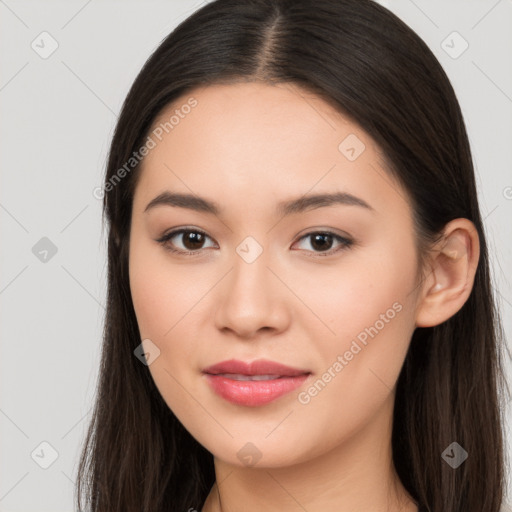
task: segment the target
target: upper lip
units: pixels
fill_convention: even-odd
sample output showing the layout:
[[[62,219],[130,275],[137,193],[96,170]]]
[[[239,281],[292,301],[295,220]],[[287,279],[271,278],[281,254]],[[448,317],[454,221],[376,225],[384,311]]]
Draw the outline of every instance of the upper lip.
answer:
[[[208,367],[203,370],[204,373],[213,374],[239,374],[251,376],[254,375],[266,375],[295,376],[312,373],[306,370],[295,368],[272,361],[264,359],[255,360],[251,362],[245,362],[240,360],[232,359],[217,363]]]

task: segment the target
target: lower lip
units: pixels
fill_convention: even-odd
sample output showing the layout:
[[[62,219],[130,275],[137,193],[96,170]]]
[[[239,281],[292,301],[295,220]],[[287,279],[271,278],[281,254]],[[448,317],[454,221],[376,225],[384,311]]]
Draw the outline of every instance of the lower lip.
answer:
[[[301,386],[310,374],[289,377],[282,377],[277,379],[254,381],[250,381],[246,380],[242,381],[232,379],[219,375],[205,374],[208,382],[214,391],[223,398],[232,403],[239,405],[255,407],[269,403]]]

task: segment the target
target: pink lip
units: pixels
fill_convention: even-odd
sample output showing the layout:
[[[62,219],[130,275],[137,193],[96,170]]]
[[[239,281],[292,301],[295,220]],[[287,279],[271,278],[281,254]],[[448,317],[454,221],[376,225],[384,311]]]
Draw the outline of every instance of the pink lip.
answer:
[[[267,360],[262,359],[247,363],[237,360],[224,361],[208,367],[203,370],[208,383],[217,394],[234,404],[254,407],[266,404],[295,389],[301,385],[311,373],[306,370],[298,369]],[[278,375],[278,378],[258,381],[236,380],[220,374],[238,374],[250,376],[257,375]]]

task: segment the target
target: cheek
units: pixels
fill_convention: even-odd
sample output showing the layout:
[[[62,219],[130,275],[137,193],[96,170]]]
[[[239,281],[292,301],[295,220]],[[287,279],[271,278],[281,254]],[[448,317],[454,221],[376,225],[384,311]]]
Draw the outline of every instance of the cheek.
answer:
[[[415,275],[415,268],[412,263],[400,266],[388,265],[385,271],[370,268],[356,275],[347,275],[343,282],[329,288],[333,300],[320,300],[315,304],[320,312],[324,306],[326,314],[335,320],[329,324],[336,336],[317,336],[313,351],[317,351],[317,372],[309,385],[299,391],[294,417],[297,427],[302,423],[308,425],[302,440],[316,455],[353,436],[380,413],[386,405],[392,407],[394,396],[393,390],[405,358],[414,328],[414,304],[411,283]]]
[[[372,409],[372,401],[382,402],[391,393],[400,372],[414,328],[415,296],[413,292],[416,272],[414,247],[405,245],[399,248],[392,247],[385,251],[370,252],[347,263],[346,267],[333,269],[331,274],[309,275],[306,285],[315,283],[317,292],[309,295],[309,306],[323,322],[316,321],[301,324],[315,342],[313,349],[316,362],[318,383],[303,395],[301,403],[310,403],[324,421],[328,420],[322,412],[322,404],[332,403],[332,418],[345,418],[349,410],[354,419],[360,414]],[[307,325],[314,326],[314,333]],[[306,287],[300,291],[306,293]]]
[[[385,299],[381,308],[376,304],[369,304],[364,318],[350,319],[348,310],[346,326],[339,324],[339,330],[343,330],[336,343],[322,346],[322,356],[323,362],[310,385],[301,390],[297,397],[298,406],[295,418],[300,424],[301,417],[308,426],[304,443],[314,448],[315,452],[321,452],[346,440],[372,422],[384,409],[386,405],[391,407],[394,399],[394,388],[406,355],[410,339],[414,329],[414,309],[412,304],[400,300],[389,305]]]
[[[181,265],[170,264],[168,256],[163,249],[153,247],[144,242],[138,243],[136,238],[130,249],[129,279],[132,299],[140,331],[142,337],[153,338],[163,341],[167,337],[172,337],[172,331],[194,306],[205,292],[206,286],[205,275],[201,276],[199,266],[188,267],[186,271]]]
[[[180,385],[185,385],[187,390],[193,393],[198,382],[195,374],[189,383],[192,373],[200,372],[198,356],[205,347],[198,344],[206,337],[195,334],[203,331],[201,326],[211,319],[211,312],[207,311],[208,303],[205,299],[218,278],[206,275],[201,265],[183,265],[170,263],[168,254],[163,250],[134,239],[134,243],[130,250],[129,274],[131,294],[141,339],[149,339],[158,347],[159,355],[148,368],[161,394],[171,409],[178,411],[186,407],[186,398]]]
[[[410,311],[410,306],[414,305],[414,290],[417,270],[415,248],[410,240],[398,240],[393,244],[381,244],[371,248],[361,248],[347,252],[333,265],[314,264],[300,265],[293,268],[282,266],[281,271],[286,282],[293,283],[293,290],[302,300],[307,309],[298,303],[296,310],[301,316],[296,319],[303,329],[312,333],[309,338],[321,344],[324,339],[327,347],[343,348],[343,343],[363,332],[361,338],[364,343],[364,332],[376,324],[379,332],[390,323],[397,324],[394,317],[409,318],[403,311]],[[399,308],[401,315],[396,315]]]
[[[194,346],[188,322],[196,310],[193,306],[198,303],[202,291],[190,285],[190,272],[185,273],[179,266],[166,264],[164,251],[157,250],[142,243],[138,244],[136,238],[130,250],[129,278],[132,298],[141,340],[149,339],[159,349],[159,354],[148,367],[151,376],[162,397],[169,407],[182,419],[181,412],[190,409],[190,395],[195,393],[194,387],[198,380],[188,381],[187,376],[195,367],[198,347]],[[194,411],[189,422],[201,416],[200,411]],[[184,384],[188,393],[182,392]]]

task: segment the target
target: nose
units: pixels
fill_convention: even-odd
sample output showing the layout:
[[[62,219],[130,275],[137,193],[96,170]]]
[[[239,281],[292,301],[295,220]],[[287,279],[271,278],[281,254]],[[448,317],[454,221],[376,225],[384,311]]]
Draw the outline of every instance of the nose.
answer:
[[[270,331],[274,333],[285,331],[288,326],[290,319],[289,303],[290,293],[276,275],[276,271],[271,269],[264,252],[261,256],[251,263],[247,262],[236,253],[233,258],[233,268],[222,282],[222,286],[218,287],[216,299],[218,303],[215,315],[216,327],[221,331],[235,333],[239,338],[252,339],[260,333]]]

